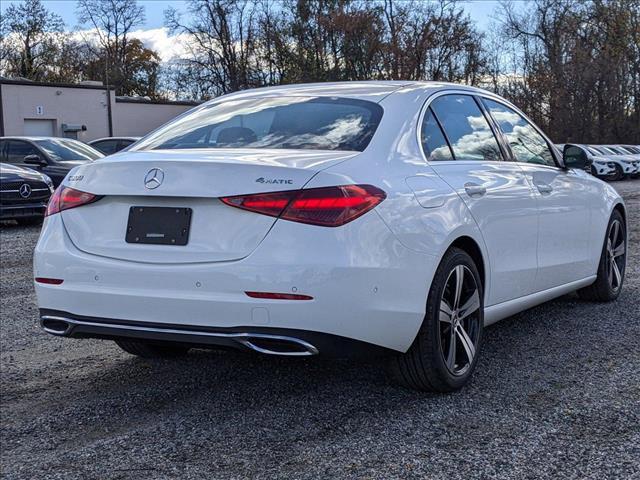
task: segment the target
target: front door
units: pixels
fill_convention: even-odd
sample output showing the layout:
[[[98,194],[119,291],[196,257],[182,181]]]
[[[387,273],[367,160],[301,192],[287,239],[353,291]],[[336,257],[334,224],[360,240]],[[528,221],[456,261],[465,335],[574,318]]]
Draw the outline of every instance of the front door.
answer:
[[[601,202],[596,197],[599,193],[593,180],[586,172],[570,171],[559,168],[549,143],[533,124],[522,115],[509,107],[499,102],[484,98],[483,102],[507,139],[514,159],[519,164],[533,188],[536,195],[539,215],[538,250],[538,270],[535,282],[535,291],[541,291],[585,278],[593,274],[589,251],[591,220],[590,209]]]

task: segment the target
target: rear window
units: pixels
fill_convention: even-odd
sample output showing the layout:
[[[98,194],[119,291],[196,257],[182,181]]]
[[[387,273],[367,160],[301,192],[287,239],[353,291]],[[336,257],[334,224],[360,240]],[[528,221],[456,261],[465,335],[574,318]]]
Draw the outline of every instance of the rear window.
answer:
[[[377,104],[367,101],[352,99],[321,97],[279,97],[272,98],[233,99],[202,107],[171,122],[138,143],[132,150],[222,148],[254,148],[363,151],[368,145],[380,122],[383,109]]]

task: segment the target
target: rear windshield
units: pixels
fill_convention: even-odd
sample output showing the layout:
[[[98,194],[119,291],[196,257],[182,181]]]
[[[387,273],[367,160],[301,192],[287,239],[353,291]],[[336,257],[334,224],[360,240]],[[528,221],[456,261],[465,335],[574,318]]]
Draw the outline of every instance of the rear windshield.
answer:
[[[102,154],[91,147],[78,142],[60,139],[51,139],[49,140],[36,140],[35,143],[46,152],[51,159],[55,161],[89,161],[94,160],[103,156]]]
[[[279,97],[272,98],[233,99],[202,107],[171,122],[138,143],[130,150],[221,148],[303,149],[361,151],[368,145],[382,117],[382,109],[378,104],[362,100],[326,97]]]

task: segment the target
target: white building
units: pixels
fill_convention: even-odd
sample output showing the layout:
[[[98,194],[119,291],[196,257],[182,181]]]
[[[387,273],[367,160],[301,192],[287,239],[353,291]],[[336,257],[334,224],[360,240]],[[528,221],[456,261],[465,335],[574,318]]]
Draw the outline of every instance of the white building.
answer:
[[[157,101],[140,98],[116,97],[112,87],[108,88],[97,82],[86,82],[76,85],[33,82],[25,80],[0,79],[0,136],[53,136],[74,138],[86,142],[97,138],[113,136],[142,136],[196,105],[196,102],[171,101]]]

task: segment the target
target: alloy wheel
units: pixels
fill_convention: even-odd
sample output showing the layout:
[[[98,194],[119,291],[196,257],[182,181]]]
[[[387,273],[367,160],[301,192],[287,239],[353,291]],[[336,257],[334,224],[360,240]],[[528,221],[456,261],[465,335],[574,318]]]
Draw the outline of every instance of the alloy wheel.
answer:
[[[479,289],[474,276],[468,267],[461,265],[457,265],[450,272],[445,285],[440,303],[439,320],[440,347],[444,362],[448,370],[454,375],[464,375],[471,367],[475,358],[480,337],[480,309],[481,305]]]
[[[620,288],[623,281],[626,259],[626,241],[624,231],[624,227],[621,221],[616,219],[610,225],[607,237],[606,256],[607,276],[611,289],[616,293]]]

